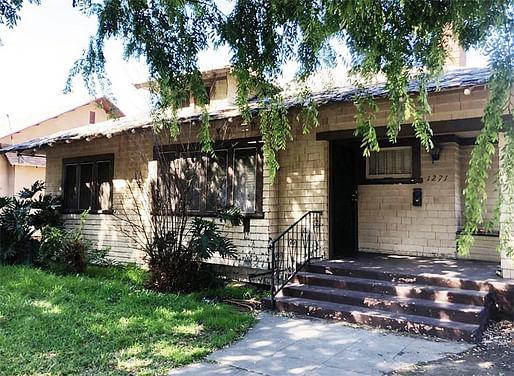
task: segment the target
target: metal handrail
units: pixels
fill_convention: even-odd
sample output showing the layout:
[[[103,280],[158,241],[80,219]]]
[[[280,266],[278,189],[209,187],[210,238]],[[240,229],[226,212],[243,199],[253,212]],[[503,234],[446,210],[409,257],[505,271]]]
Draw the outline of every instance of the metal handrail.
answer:
[[[284,287],[288,282],[292,280],[303,267],[312,260],[322,258],[321,251],[321,219],[322,211],[309,211],[301,217],[274,239],[269,242],[269,253],[271,257],[271,290],[272,308],[275,309],[275,300],[276,296]]]

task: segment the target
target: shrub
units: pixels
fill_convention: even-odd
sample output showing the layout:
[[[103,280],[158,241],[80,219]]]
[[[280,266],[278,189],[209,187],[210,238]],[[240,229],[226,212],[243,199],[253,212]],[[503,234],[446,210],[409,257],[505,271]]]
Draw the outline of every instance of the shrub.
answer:
[[[25,188],[19,193],[19,197],[0,197],[0,263],[5,264],[32,264],[36,258],[40,243],[35,236],[46,226],[61,228],[63,223],[58,209],[60,205],[60,198],[42,194],[44,190],[44,183],[37,181],[29,188]]]
[[[222,257],[232,257],[236,255],[236,249],[232,242],[226,237],[221,234],[219,228],[213,221],[207,220],[196,217],[192,219],[191,231],[191,239],[189,245],[197,262],[202,262],[212,257],[216,252]]]
[[[105,258],[108,252],[108,248],[98,250],[94,249],[92,242],[83,236],[83,231],[88,215],[88,211],[84,211],[81,215],[79,226],[71,230],[47,226],[42,229],[42,241],[37,260],[39,265],[43,267],[54,267],[63,264],[65,273],[71,273],[75,274],[84,272],[85,268],[88,264],[101,264],[105,263]]]
[[[192,290],[192,276],[195,269],[191,249],[180,244],[176,235],[172,232],[168,231],[161,237],[159,233],[154,236],[153,241],[147,249],[145,257],[148,264],[149,272],[149,278],[147,286],[159,292],[188,292]]]

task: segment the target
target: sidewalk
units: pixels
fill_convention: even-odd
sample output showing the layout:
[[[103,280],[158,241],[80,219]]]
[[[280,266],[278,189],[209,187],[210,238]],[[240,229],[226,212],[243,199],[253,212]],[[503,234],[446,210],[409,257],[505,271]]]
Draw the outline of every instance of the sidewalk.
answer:
[[[441,358],[448,354],[462,352],[474,346],[467,343],[429,340],[409,336],[351,327],[329,321],[300,318],[292,318],[265,313],[259,314],[259,321],[242,340],[214,353],[207,357],[207,361],[172,371],[169,375],[191,376],[195,375],[210,376],[217,375],[240,376],[272,376],[295,375],[324,376],[347,376],[378,375],[421,362],[425,362]]]

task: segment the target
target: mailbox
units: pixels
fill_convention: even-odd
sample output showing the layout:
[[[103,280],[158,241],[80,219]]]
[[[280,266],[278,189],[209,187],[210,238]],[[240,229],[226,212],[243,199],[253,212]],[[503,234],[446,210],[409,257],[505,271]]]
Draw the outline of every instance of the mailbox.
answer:
[[[413,206],[416,206],[421,207],[422,205],[422,189],[420,188],[414,188],[413,191]]]

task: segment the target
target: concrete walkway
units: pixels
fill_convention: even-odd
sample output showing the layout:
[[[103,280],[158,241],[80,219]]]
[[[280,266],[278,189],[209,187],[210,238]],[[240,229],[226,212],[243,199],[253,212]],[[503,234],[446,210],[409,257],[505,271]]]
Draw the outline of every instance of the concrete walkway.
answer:
[[[170,375],[190,376],[195,375],[210,376],[217,375],[240,376],[279,376],[288,375],[339,376],[378,375],[421,362],[439,359],[450,353],[459,353],[473,346],[462,342],[434,341],[409,336],[355,328],[328,321],[299,318],[292,318],[265,313],[260,313],[258,322],[242,340],[214,353],[207,357],[207,361],[172,371]]]

